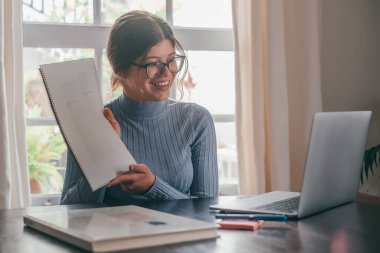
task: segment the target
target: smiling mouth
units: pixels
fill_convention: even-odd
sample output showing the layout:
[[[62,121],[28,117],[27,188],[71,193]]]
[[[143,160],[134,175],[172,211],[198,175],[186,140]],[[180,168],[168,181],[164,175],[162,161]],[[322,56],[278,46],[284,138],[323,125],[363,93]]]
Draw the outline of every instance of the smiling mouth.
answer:
[[[164,81],[162,82],[155,82],[153,83],[152,81],[152,85],[159,87],[165,87],[169,85],[169,81]]]

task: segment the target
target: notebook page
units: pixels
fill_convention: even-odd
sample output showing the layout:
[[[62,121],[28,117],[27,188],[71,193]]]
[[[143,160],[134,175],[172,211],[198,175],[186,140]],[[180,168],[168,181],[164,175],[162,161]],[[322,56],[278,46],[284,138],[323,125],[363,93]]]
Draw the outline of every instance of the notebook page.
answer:
[[[90,184],[93,191],[103,186],[116,176],[118,172],[128,170],[128,165],[137,163],[136,162],[112,127],[103,115],[103,104],[96,72],[95,64],[93,59],[80,60],[41,65],[40,69],[48,92],[52,107],[58,123],[66,141],[70,147],[82,170]]]

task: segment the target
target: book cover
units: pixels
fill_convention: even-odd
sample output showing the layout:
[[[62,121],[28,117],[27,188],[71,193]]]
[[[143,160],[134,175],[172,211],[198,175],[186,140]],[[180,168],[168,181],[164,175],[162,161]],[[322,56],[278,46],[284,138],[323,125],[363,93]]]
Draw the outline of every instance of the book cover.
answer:
[[[132,156],[120,138],[103,115],[103,104],[94,59],[79,60],[55,63],[51,64],[41,65],[40,70],[54,115],[68,147],[72,152],[83,172],[93,191],[105,185],[112,179],[117,176],[119,172],[123,172],[128,170],[130,164],[136,163]]]
[[[218,237],[216,224],[200,221],[132,205],[126,206],[95,208],[71,210],[61,210],[26,214],[24,217],[24,224],[32,228],[86,250],[97,252],[104,252],[148,247],[183,242],[194,241],[214,238]]]

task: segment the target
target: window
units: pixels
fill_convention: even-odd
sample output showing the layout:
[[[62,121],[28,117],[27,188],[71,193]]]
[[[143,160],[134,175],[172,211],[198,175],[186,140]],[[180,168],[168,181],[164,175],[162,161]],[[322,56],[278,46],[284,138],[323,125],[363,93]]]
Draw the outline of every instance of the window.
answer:
[[[51,111],[38,69],[40,64],[83,58],[94,57],[100,77],[99,83],[105,103],[119,95],[111,92],[109,86],[110,67],[104,53],[109,29],[114,20],[123,13],[136,9],[147,10],[166,19],[172,26],[175,34],[187,52],[189,59],[189,73],[185,80],[183,101],[192,101],[205,106],[213,115],[217,134],[221,192],[226,185],[237,185],[236,147],[234,105],[234,62],[232,40],[231,0],[82,0],[23,0],[23,13],[24,77],[27,126],[28,158],[29,157],[31,186],[40,185],[32,193],[48,194],[50,200],[52,195],[60,195],[66,164],[66,148]],[[170,96],[178,100],[179,94],[174,88]]]

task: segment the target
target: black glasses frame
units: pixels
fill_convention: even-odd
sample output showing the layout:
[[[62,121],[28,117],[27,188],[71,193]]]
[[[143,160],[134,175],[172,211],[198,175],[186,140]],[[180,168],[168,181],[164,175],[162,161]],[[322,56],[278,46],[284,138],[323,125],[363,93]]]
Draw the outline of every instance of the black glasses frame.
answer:
[[[182,55],[176,55],[166,63],[161,61],[144,64],[132,63],[132,65],[145,69],[147,77],[151,79],[155,79],[160,77],[163,73],[166,67],[167,67],[172,74],[176,74],[176,73],[180,72],[184,64],[184,60],[186,59],[186,56]],[[148,67],[157,64],[161,64],[162,67],[159,73],[156,77],[150,77],[148,74]],[[169,65],[169,63],[176,59],[181,59],[183,60],[182,64],[178,67],[178,71],[175,72],[170,69]]]

